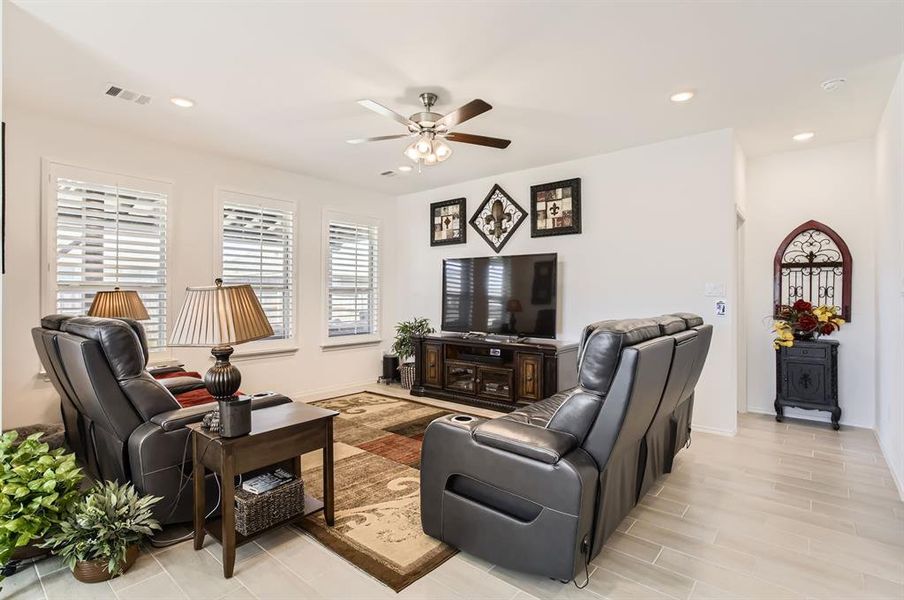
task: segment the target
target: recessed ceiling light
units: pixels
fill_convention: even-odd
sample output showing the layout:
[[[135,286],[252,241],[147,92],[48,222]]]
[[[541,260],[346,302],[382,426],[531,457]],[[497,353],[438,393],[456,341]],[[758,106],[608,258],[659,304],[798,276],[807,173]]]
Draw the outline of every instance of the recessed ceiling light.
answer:
[[[175,105],[182,108],[189,108],[193,107],[195,103],[191,100],[187,98],[179,97],[173,97],[169,100]]]
[[[683,103],[688,101],[692,99],[695,95],[693,91],[683,91],[674,94],[670,96],[670,101],[677,103]]]
[[[846,78],[832,78],[821,83],[821,87],[824,91],[829,92],[835,91],[846,83]]]
[[[412,171],[412,167],[408,165],[403,165],[398,167],[399,172],[408,172]]]
[[[815,136],[814,132],[807,131],[805,132],[801,132],[794,135],[792,137],[793,140],[799,142],[806,142],[811,140]]]

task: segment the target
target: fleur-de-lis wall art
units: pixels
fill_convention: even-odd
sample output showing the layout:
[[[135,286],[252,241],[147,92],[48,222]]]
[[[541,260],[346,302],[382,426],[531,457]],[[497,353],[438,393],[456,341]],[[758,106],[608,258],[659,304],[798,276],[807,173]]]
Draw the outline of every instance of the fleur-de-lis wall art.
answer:
[[[526,213],[499,185],[495,184],[470,220],[471,224],[484,240],[492,247],[495,252],[499,253],[515,231],[519,227],[526,217]]]

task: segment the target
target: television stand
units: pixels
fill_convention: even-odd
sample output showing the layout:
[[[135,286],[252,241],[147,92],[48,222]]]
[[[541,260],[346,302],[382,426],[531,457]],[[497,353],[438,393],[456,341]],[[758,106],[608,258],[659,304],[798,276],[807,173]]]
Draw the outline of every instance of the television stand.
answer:
[[[464,337],[460,334],[436,334],[413,338],[415,354],[415,381],[411,391],[412,395],[436,398],[507,412],[542,399],[577,385],[577,343],[517,338]]]

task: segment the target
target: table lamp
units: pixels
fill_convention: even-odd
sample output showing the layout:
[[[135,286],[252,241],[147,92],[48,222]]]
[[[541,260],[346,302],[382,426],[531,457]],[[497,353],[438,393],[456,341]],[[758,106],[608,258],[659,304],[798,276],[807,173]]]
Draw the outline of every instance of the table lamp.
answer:
[[[111,291],[101,291],[97,292],[88,311],[87,316],[107,318],[127,318],[137,320],[149,320],[149,315],[137,291],[131,290],[122,290],[117,286]]]
[[[215,286],[195,287],[186,288],[186,297],[173,328],[170,345],[176,347],[212,347],[211,352],[215,359],[215,363],[204,376],[205,385],[209,393],[217,400],[220,413],[220,434],[224,437],[235,437],[249,433],[251,428],[251,407],[249,398],[240,399],[235,395],[241,385],[241,375],[238,369],[228,361],[234,350],[232,345],[270,337],[273,331],[257,297],[250,284],[224,285],[218,277]]]

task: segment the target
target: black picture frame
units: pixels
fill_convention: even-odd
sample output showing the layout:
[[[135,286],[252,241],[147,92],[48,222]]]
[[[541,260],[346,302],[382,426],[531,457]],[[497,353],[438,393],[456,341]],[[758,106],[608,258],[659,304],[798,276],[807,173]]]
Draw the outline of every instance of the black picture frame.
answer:
[[[542,237],[563,235],[578,234],[582,233],[581,214],[581,178],[576,178],[531,186],[530,191],[531,223],[531,237]],[[549,219],[546,213],[547,209],[545,204],[549,202],[561,203],[564,201],[571,205],[567,208],[558,208],[558,210],[571,213],[568,225],[552,226],[547,223]],[[554,197],[551,201],[545,197],[550,193],[554,193]],[[556,195],[556,190],[563,190]]]
[[[430,203],[430,247],[463,244],[467,242],[467,221],[466,198],[459,198],[450,200]],[[437,239],[437,220],[443,217],[442,212],[445,207],[457,206],[459,226],[458,224],[459,235],[448,239]]]
[[[490,247],[498,254],[504,247],[527,216],[527,212],[498,184],[494,185],[469,221],[471,225]],[[505,223],[506,227],[500,236],[498,242],[493,240],[484,230],[480,223],[480,218],[491,201],[495,202],[494,198],[498,193],[503,197],[500,201],[503,205],[507,204],[510,210],[504,213],[507,218]]]

